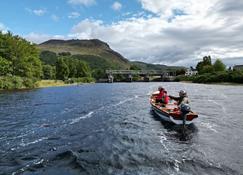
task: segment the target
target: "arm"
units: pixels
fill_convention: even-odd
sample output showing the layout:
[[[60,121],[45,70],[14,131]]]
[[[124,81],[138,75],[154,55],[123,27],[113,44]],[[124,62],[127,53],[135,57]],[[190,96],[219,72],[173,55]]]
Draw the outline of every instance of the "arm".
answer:
[[[180,100],[180,97],[177,97],[169,95],[170,98],[176,101]]]

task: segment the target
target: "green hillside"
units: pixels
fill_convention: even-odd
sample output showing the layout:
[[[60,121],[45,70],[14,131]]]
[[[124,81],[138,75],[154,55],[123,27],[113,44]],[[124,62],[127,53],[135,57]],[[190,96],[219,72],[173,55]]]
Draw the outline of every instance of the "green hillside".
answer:
[[[107,43],[101,41],[96,39],[91,40],[50,40],[43,43],[38,46],[41,51],[50,51],[56,53],[57,55],[61,53],[69,53],[74,57],[84,61],[88,63],[91,68],[112,69],[128,69],[130,68],[130,64],[128,60],[118,53],[112,50]],[[42,57],[42,61],[43,59],[46,61],[50,58],[46,58]]]
[[[137,61],[133,61],[132,63],[131,61],[131,64],[143,70],[176,70],[185,69],[185,67],[175,66],[169,66],[158,64],[151,64]]]

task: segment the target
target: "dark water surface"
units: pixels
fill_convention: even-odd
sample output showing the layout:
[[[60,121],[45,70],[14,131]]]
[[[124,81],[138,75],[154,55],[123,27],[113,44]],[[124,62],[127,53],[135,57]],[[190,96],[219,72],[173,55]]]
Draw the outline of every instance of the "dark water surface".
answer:
[[[204,85],[180,83],[116,83],[112,84],[93,84],[80,86],[49,88],[26,91],[0,93],[0,174],[39,174],[65,175],[88,174],[108,174],[131,175],[142,174],[146,175],[169,174],[178,174],[182,175],[193,174],[208,174],[212,175],[225,174],[243,174],[243,86]],[[178,90],[183,89],[187,90],[191,100],[191,108],[199,113],[199,119],[188,130],[188,138],[184,141],[180,139],[180,134],[177,127],[170,124],[161,122],[150,110],[149,94],[162,84],[170,94],[177,95]]]

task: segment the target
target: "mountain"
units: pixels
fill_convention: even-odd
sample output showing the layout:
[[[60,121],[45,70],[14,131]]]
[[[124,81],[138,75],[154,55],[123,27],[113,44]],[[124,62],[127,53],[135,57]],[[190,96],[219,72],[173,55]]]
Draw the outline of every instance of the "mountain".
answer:
[[[151,64],[143,62],[138,61],[134,61],[132,62],[131,63],[131,64],[143,70],[176,70],[185,69],[185,67],[175,66],[169,66],[158,64]]]
[[[82,60],[86,62],[90,65],[91,68],[114,69],[129,69],[130,67],[130,62],[120,54],[117,52],[111,49],[108,44],[104,42],[97,39],[93,39],[91,40],[50,40],[40,44],[38,46],[41,51],[49,51],[53,52],[57,54],[64,53],[69,53],[75,58]]]
[[[169,68],[165,65],[156,64],[152,64],[136,61],[131,62],[132,65],[134,65],[139,68],[143,70],[157,70],[165,69]]]
[[[85,40],[81,40],[75,39],[77,40],[49,40],[37,46],[42,51],[41,55],[41,59],[44,63],[54,65],[57,59],[56,55],[70,55],[74,58],[79,59],[88,63],[91,69],[103,69],[101,70],[110,69],[130,69],[131,66],[134,66],[139,69],[146,70],[160,70],[171,69],[169,70],[183,69],[183,67],[176,67],[157,64],[150,64],[136,61],[132,62],[129,61],[116,51],[112,50],[108,44],[104,42],[97,39]]]

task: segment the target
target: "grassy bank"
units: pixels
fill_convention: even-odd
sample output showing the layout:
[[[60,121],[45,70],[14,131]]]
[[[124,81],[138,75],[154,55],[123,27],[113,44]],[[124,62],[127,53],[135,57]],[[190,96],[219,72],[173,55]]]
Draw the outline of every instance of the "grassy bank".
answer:
[[[51,87],[64,86],[68,86],[77,84],[88,83],[93,83],[96,81],[92,78],[88,77],[77,78],[69,79],[65,81],[59,80],[40,80],[32,79],[24,77],[12,76],[0,76],[0,90],[6,90],[25,89],[29,89],[38,88]]]
[[[60,80],[41,80],[36,82],[36,87],[40,88],[49,87],[53,87],[64,86],[73,85],[71,84],[66,84],[64,81]]]

